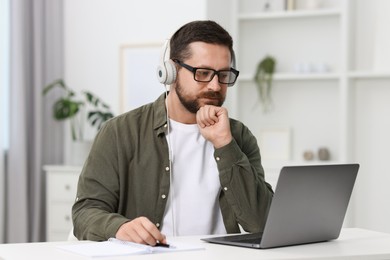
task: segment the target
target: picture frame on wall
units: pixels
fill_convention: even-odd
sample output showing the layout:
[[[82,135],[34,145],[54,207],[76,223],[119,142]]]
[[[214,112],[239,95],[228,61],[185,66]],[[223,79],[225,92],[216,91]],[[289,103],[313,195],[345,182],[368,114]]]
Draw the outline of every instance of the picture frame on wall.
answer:
[[[259,131],[258,140],[259,148],[260,146],[261,157],[263,161],[287,161],[291,159],[291,132],[290,128],[286,127],[270,127],[268,128],[264,128]]]
[[[162,85],[158,80],[156,72],[160,61],[161,49],[164,43],[156,42],[147,42],[143,43],[125,44],[120,46],[120,113],[123,113],[148,103],[155,101],[165,90]]]

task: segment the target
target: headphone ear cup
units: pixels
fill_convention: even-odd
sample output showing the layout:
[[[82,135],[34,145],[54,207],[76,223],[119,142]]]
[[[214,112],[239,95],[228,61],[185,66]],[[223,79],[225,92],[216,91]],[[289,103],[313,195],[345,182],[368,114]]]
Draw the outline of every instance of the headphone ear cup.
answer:
[[[157,77],[160,83],[165,84],[167,76],[167,71],[164,65],[166,64],[163,65],[159,65],[157,68]]]
[[[172,60],[167,60],[169,61],[165,61],[164,63],[166,70],[166,77],[165,84],[169,85],[173,84],[176,80],[176,78],[177,72],[175,64]]]
[[[167,85],[169,85],[175,82],[176,80],[176,73],[177,73],[175,64],[174,63],[172,60],[168,60],[163,63],[163,65],[159,65],[157,69],[157,76],[160,83]]]

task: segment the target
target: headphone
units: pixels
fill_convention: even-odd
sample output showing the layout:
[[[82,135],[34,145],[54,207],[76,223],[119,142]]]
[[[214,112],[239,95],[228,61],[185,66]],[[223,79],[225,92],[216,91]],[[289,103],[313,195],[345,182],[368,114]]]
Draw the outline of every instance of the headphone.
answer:
[[[173,61],[169,59],[170,49],[170,41],[171,40],[167,39],[162,48],[162,52],[160,58],[160,63],[157,68],[157,75],[159,82],[165,85],[170,85],[176,81],[177,70],[175,65]],[[235,53],[236,52],[232,51],[232,67],[235,68],[236,66],[236,62]]]
[[[162,53],[160,59],[160,63],[158,67],[157,68],[157,75],[159,82],[165,85],[170,85],[176,81],[176,77],[177,73],[175,64],[174,63],[170,58],[169,60],[170,48],[170,41],[168,38],[163,46]]]

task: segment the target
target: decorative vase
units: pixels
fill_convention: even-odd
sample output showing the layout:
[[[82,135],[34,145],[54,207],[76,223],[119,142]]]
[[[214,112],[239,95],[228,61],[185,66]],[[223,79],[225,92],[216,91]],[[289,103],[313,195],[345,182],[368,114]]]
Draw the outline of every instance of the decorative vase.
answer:
[[[313,160],[314,158],[314,153],[312,151],[308,150],[303,153],[304,160],[309,161]]]
[[[330,153],[328,149],[324,147],[320,148],[319,148],[318,152],[318,156],[319,160],[324,161],[329,160],[330,158]]]
[[[83,165],[88,156],[92,145],[92,141],[73,141],[71,145],[70,156],[70,164],[80,166],[78,165]]]

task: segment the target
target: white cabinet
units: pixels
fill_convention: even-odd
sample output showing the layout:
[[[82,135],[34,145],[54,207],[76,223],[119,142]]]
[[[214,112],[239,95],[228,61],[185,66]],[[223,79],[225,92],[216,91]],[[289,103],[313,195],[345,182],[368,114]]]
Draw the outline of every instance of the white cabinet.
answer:
[[[72,227],[71,208],[74,202],[76,195],[78,179],[81,172],[81,167],[47,165],[43,167],[46,174],[46,241],[62,241],[66,240]]]

